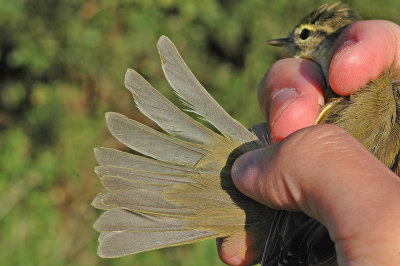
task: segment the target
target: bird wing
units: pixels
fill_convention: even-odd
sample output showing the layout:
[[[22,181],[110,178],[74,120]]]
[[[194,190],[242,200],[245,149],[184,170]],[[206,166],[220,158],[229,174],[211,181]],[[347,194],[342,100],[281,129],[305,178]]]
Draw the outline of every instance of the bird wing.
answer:
[[[188,107],[219,130],[222,135],[213,131],[196,121],[165,98],[134,70],[127,70],[125,78],[125,84],[140,111],[159,125],[166,133],[157,131],[121,114],[111,112],[106,114],[106,121],[111,134],[128,147],[140,153],[136,155],[107,148],[95,148],[95,155],[99,165],[95,170],[104,187],[92,202],[92,206],[106,211],[96,221],[94,228],[100,232],[98,254],[103,257],[115,257],[170,246],[185,244],[212,238],[234,235],[244,235],[247,230],[258,231],[254,228],[268,228],[269,214],[274,211],[242,195],[233,184],[230,175],[230,168],[234,160],[242,153],[262,146],[258,138],[230,116],[211,96],[191,73],[171,41],[163,35],[157,43],[165,75],[178,96],[187,103]],[[259,219],[264,215],[267,219]]]

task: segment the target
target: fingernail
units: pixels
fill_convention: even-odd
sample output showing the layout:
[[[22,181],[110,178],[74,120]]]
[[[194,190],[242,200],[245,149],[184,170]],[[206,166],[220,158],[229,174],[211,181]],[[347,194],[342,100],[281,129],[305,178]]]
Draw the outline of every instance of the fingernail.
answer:
[[[277,92],[271,97],[270,114],[270,119],[271,125],[272,127],[279,118],[284,110],[296,99],[302,95],[297,89],[293,88],[283,88]]]
[[[244,154],[235,161],[232,167],[232,179],[235,185],[242,193],[255,199],[262,199],[262,195],[260,193],[264,189],[260,189],[265,183],[268,178],[267,174],[269,171],[269,167],[275,163],[271,159],[276,150],[280,146],[279,145],[272,145],[268,147],[255,150],[248,152]]]
[[[357,43],[357,41],[353,39],[349,39],[342,43],[337,49],[334,55],[334,56],[331,61],[332,62],[336,60],[342,56],[353,44]]]

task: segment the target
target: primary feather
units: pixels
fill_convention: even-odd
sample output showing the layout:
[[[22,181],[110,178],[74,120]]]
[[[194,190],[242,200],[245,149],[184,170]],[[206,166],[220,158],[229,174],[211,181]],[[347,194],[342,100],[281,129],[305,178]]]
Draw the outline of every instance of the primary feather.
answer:
[[[178,138],[196,143],[208,143],[219,137],[219,135],[195,121],[191,117],[184,113],[157,91],[141,76],[135,70],[128,69],[125,78],[125,86],[133,95],[138,108],[141,112],[149,117],[159,125],[162,129]]]
[[[157,43],[165,75],[175,91],[190,108],[220,131],[222,135],[211,130],[196,121],[174,105],[157,91],[135,71],[127,70],[125,83],[140,111],[158,124],[167,133],[162,133],[118,113],[107,113],[106,120],[110,132],[122,143],[143,155],[135,155],[107,148],[95,148],[95,155],[99,165],[95,170],[105,188],[95,199],[92,204],[97,208],[107,210],[97,220],[94,227],[100,232],[98,254],[103,257],[115,257],[169,246],[185,244],[212,238],[244,235],[248,232],[257,232],[261,250],[267,236],[267,232],[275,211],[268,208],[241,194],[232,183],[230,169],[235,158],[247,151],[262,147],[262,141],[226,113],[208,93],[189,70],[171,41],[163,35]]]
[[[167,37],[163,36],[158,40],[158,47],[164,73],[171,86],[182,99],[187,102],[189,106],[195,113],[199,114],[219,130],[225,137],[236,139],[244,143],[257,140],[257,138],[242,125],[231,117],[212,97],[204,88],[195,77],[189,69],[177,51],[176,48],[170,40]]]

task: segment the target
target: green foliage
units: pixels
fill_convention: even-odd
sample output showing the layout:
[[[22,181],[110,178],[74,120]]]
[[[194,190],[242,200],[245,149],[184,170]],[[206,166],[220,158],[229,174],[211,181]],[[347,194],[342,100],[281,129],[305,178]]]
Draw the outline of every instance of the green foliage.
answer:
[[[189,66],[202,83],[230,114],[248,127],[263,120],[257,106],[257,85],[268,68],[275,60],[289,55],[283,50],[269,47],[264,43],[269,38],[283,37],[297,21],[323,2],[318,0],[256,0],[240,1],[214,0],[192,1],[168,0],[62,0],[58,1],[42,0],[0,0],[0,116],[0,260],[5,265],[221,265],[216,253],[214,241],[144,253],[122,258],[104,260],[96,256],[97,234],[91,227],[100,212],[90,206],[91,199],[102,188],[92,170],[95,165],[92,148],[98,145],[126,149],[109,135],[105,127],[104,111],[115,111],[154,125],[136,111],[129,93],[123,87],[124,73],[128,67],[138,71],[163,93],[177,102],[162,74],[155,43],[161,34],[167,35],[176,45]],[[354,1],[348,1],[364,18],[387,19],[398,22],[397,1]]]

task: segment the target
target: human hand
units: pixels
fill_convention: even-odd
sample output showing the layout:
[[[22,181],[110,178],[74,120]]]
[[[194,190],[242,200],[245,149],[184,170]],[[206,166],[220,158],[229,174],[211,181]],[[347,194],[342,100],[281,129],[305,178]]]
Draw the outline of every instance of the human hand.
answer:
[[[343,130],[333,125],[322,125],[311,127],[324,103],[322,92],[325,83],[318,65],[310,61],[302,59],[285,59],[274,64],[265,76],[260,86],[259,97],[261,109],[269,124],[270,134],[275,142],[282,140],[271,153],[262,149],[246,153],[235,162],[232,172],[233,179],[239,190],[258,201],[274,208],[301,211],[318,220],[328,228],[331,237],[335,244],[339,263],[368,265],[387,264],[400,264],[400,210],[397,206],[400,199],[400,179],[370,153],[357,141]],[[400,27],[387,21],[361,21],[353,24],[347,28],[338,40],[329,71],[329,81],[334,91],[340,95],[348,95],[372,79],[376,78],[389,66],[399,67],[400,35]],[[233,240],[237,246],[242,245],[247,247],[246,254],[233,254],[223,240],[219,240],[219,253],[222,260],[229,264],[242,265],[254,263],[261,254],[254,254],[250,235],[245,238]]]

